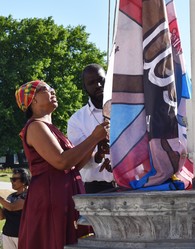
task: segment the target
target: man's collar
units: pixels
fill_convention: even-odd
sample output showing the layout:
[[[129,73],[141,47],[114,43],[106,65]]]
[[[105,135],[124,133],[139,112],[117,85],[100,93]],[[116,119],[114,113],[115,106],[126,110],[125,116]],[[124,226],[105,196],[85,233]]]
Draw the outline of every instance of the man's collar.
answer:
[[[88,100],[88,105],[91,112],[96,111],[102,111],[102,109],[99,109],[95,107],[90,98]]]

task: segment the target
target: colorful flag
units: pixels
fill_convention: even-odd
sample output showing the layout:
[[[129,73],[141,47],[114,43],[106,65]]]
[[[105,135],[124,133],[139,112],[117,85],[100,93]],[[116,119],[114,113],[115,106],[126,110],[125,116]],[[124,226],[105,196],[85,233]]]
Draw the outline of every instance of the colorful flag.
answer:
[[[113,173],[117,183],[121,186],[128,187],[135,189],[140,188],[146,188],[152,186],[162,186],[164,183],[169,189],[186,188],[193,176],[192,165],[185,167],[187,152],[185,99],[190,97],[190,83],[187,79],[184,65],[180,39],[173,1],[157,0],[120,0],[119,5],[115,40],[114,59],[111,60],[113,65],[113,73],[110,118],[111,122],[110,133],[110,146],[111,162],[113,169]],[[177,177],[182,180],[181,184],[176,184]],[[112,82],[107,80],[106,85]],[[105,106],[108,112],[109,108]]]

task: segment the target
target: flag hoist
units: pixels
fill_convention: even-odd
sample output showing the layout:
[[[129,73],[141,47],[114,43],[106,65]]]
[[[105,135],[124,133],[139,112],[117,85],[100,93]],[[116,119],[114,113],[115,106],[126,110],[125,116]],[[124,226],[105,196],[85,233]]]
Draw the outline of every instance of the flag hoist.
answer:
[[[162,0],[119,0],[114,43],[113,41],[113,51],[110,58],[104,95],[104,115],[109,118],[111,123],[110,130],[110,150],[112,167],[114,176],[119,186],[127,187],[132,189],[155,190],[167,190],[186,189],[191,187],[193,175],[193,165],[188,156],[188,152],[186,130],[187,121],[186,114],[186,102],[191,96],[191,83],[187,76],[184,63],[179,31],[175,10],[174,1]]]

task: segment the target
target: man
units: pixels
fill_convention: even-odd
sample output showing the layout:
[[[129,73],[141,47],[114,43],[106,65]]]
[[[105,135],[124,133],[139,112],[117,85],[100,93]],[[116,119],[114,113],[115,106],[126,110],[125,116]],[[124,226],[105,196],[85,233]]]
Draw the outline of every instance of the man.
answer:
[[[103,122],[102,108],[103,102],[103,91],[105,80],[105,71],[100,65],[96,64],[88,64],[84,69],[82,73],[82,80],[84,92],[85,90],[89,97],[88,103],[72,115],[68,122],[67,133],[69,140],[75,145],[79,144],[89,136],[97,125]],[[97,148],[95,148],[93,155],[91,159],[80,172],[84,183],[85,187],[87,193],[95,193],[108,190],[114,188],[113,174],[107,170],[109,167],[109,156],[110,155],[106,154],[104,159],[105,147],[104,145],[102,149],[101,143],[98,147],[99,151],[97,154]],[[103,165],[106,169],[102,169],[102,163]]]

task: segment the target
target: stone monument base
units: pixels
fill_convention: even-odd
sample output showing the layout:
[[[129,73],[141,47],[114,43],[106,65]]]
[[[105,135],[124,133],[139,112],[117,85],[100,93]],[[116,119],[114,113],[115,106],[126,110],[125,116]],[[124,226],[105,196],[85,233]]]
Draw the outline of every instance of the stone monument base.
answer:
[[[98,240],[94,238],[90,239],[82,239],[78,241],[78,244],[74,245],[65,246],[64,249],[114,249],[145,249],[143,248],[152,249],[194,249],[195,247],[195,241],[189,243],[186,239],[186,242],[176,241],[168,241],[170,242],[159,241],[158,243],[150,242],[130,242],[118,241]]]
[[[137,249],[135,248],[168,249],[170,248],[175,249],[195,249],[195,190],[189,190],[187,191],[153,191],[149,192],[133,191],[113,193],[77,195],[73,197],[75,202],[76,208],[82,216],[84,216],[93,227],[95,235],[84,239],[79,239],[78,244],[74,245],[65,246],[64,249],[72,248],[93,249],[109,248],[110,249]]]

